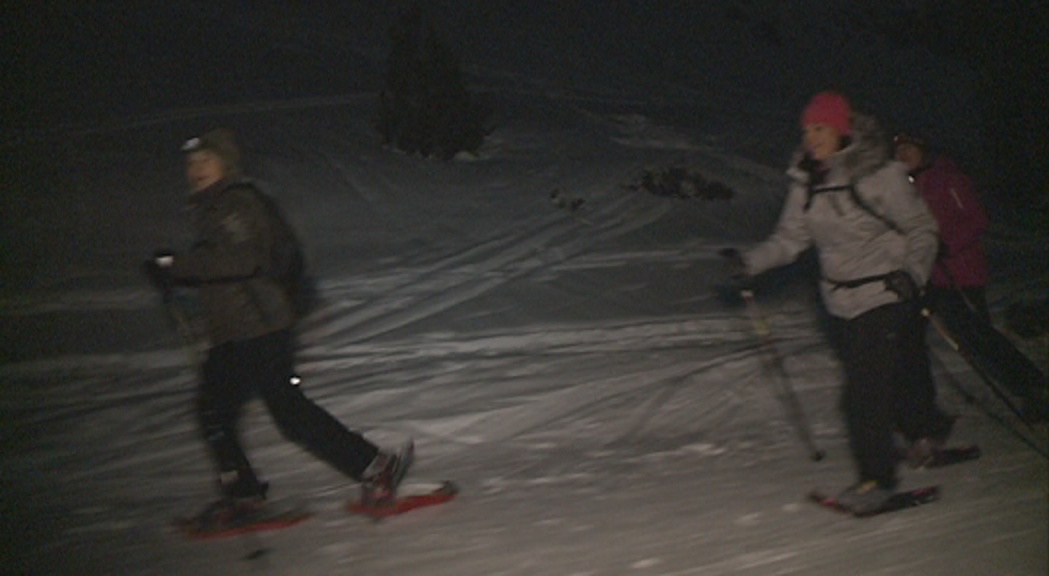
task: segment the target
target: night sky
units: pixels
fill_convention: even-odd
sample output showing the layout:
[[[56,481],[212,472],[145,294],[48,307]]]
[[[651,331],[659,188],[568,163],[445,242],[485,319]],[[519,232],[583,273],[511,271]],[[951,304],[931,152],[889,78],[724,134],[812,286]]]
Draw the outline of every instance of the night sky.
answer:
[[[794,83],[776,77],[805,74],[814,59],[808,51],[823,35],[828,58],[837,43],[877,36],[881,46],[919,48],[971,77],[971,95],[955,89],[936,91],[944,77],[921,62],[880,86],[840,86],[883,117],[890,116],[927,131],[951,148],[992,186],[1019,198],[1044,202],[1049,190],[1049,116],[1044,109],[1049,48],[1043,33],[1049,26],[1047,2],[970,3],[957,1],[856,3],[848,10],[815,0],[785,3],[758,0],[710,2],[621,0],[568,2],[526,1],[434,0],[422,3],[429,19],[461,60],[465,70],[486,81],[539,80],[581,90],[593,85],[634,98],[686,98],[690,91],[705,95],[700,105],[719,98],[705,90],[711,76],[743,76],[756,65],[752,59],[766,53],[767,77],[784,85],[783,105],[793,111],[813,91],[840,80],[832,75]],[[73,7],[33,2],[14,2],[3,19],[5,92],[3,134],[5,143],[29,135],[168,110],[379,90],[382,86],[388,31],[404,5],[393,2],[180,2],[161,3],[95,2]],[[746,35],[735,48],[705,38],[697,21],[712,18],[742,27]],[[970,118],[934,118],[940,100],[956,97],[975,101]],[[773,83],[753,86],[754,93],[781,89]],[[742,44],[749,54],[732,53]]]

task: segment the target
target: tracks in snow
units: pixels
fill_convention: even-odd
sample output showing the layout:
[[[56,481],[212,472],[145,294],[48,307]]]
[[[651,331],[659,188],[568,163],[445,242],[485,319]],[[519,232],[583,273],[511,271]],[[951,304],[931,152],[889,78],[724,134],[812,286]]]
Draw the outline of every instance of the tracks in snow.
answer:
[[[506,283],[550,268],[582,253],[589,248],[652,222],[666,211],[668,205],[622,195],[586,216],[590,226],[585,226],[576,218],[557,213],[534,222],[523,229],[500,234],[487,241],[423,267],[407,271],[378,290],[364,279],[364,286],[351,282],[333,287],[324,294],[330,303],[315,316],[326,319],[320,323],[308,322],[300,333],[303,343],[321,345],[325,342],[345,343],[366,341],[464,303]],[[356,301],[354,292],[367,294],[360,303],[343,309],[339,301]]]

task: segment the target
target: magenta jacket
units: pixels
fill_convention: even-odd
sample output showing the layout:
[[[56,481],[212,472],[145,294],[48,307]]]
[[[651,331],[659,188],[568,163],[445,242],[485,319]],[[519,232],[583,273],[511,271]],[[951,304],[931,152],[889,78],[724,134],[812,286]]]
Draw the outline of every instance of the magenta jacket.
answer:
[[[975,195],[971,181],[949,158],[938,156],[932,163],[914,174],[914,184],[939,224],[941,244],[941,252],[933,269],[930,282],[933,287],[981,287],[987,285],[988,273],[987,259],[980,244],[980,238],[988,226],[987,215]]]

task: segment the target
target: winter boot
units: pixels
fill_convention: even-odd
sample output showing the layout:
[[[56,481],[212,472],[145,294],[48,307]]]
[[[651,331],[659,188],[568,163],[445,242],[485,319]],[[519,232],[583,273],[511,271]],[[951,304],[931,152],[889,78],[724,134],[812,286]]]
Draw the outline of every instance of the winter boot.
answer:
[[[917,469],[922,468],[934,461],[938,451],[944,447],[953,429],[956,419],[953,417],[949,417],[944,420],[936,434],[914,440],[908,448],[904,458],[909,467]]]
[[[194,529],[203,532],[217,531],[250,524],[265,509],[265,492],[267,485],[263,484],[262,492],[249,495],[235,496],[227,493],[207,506],[193,518]]]
[[[935,460],[937,452],[943,448],[944,442],[940,440],[932,438],[921,438],[910,445],[906,451],[905,458],[908,466],[914,469],[924,468]]]
[[[414,445],[410,440],[396,453],[380,452],[370,464],[362,475],[361,488],[361,501],[364,505],[373,506],[390,505],[396,498],[396,490],[412,463],[414,455]]]
[[[233,500],[253,500],[264,501],[270,484],[266,481],[259,481],[253,473],[245,476],[234,471],[220,474],[220,481],[219,479],[220,490],[224,499]]]
[[[886,503],[893,494],[891,489],[883,487],[876,481],[871,480],[861,482],[850,487],[841,492],[836,498],[838,504],[855,514],[864,514],[877,511]]]

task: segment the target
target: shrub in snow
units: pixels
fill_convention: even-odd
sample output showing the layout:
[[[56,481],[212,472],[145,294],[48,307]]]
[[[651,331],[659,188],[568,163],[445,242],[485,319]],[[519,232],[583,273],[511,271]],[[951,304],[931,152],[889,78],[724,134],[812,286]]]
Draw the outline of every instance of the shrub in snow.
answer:
[[[681,166],[674,166],[656,169],[647,169],[634,181],[627,185],[630,190],[643,191],[659,196],[678,198],[697,198],[707,200],[729,200],[734,196],[734,191],[726,185],[720,182],[707,180],[701,173]]]
[[[585,203],[583,198],[568,196],[560,188],[556,188],[551,192],[550,197],[551,203],[556,207],[566,209],[571,212],[574,212],[582,208]]]
[[[462,151],[476,153],[490,129],[488,123],[491,111],[468,91],[461,74],[458,62],[436,33],[432,25],[425,22],[420,8],[416,4],[404,13],[391,30],[391,47],[386,75],[386,86],[380,95],[377,116],[377,127],[384,143],[407,153],[449,160]]]

